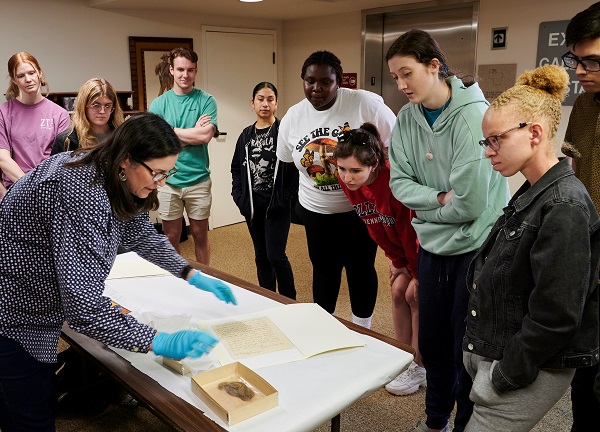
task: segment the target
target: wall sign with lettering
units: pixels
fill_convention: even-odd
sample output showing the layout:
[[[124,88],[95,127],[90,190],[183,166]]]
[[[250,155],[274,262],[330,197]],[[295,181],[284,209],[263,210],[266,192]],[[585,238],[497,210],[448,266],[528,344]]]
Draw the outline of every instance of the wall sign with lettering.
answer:
[[[353,89],[357,89],[357,73],[343,73],[342,76],[342,80],[341,87]]]
[[[564,66],[561,56],[569,51],[565,39],[565,33],[569,20],[564,21],[542,22],[539,27],[538,43],[536,65],[537,67],[549,64]],[[566,69],[570,78],[570,83],[567,96],[562,104],[565,106],[572,106],[577,96],[585,91],[580,85],[575,73],[574,69]]]

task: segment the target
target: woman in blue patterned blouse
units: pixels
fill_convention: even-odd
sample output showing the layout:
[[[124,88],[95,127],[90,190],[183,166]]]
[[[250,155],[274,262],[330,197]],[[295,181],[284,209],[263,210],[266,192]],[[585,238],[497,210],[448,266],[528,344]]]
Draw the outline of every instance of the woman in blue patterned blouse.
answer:
[[[182,145],[170,126],[156,115],[144,113],[130,119],[117,128],[108,140],[93,147],[51,157],[16,182],[0,203],[0,249],[5,256],[0,262],[0,429],[4,432],[20,430],[53,430],[57,401],[54,384],[57,347],[61,327],[65,321],[73,329],[114,347],[141,352],[153,350],[155,354],[171,358],[198,357],[210,351],[217,341],[211,336],[198,330],[186,330],[170,334],[161,333],[127,315],[101,294],[120,244],[198,288],[215,294],[219,300],[236,304],[231,290],[221,281],[209,278],[192,268],[173,248],[165,236],[157,234],[146,213],[157,206],[156,188],[175,172],[174,167]]]

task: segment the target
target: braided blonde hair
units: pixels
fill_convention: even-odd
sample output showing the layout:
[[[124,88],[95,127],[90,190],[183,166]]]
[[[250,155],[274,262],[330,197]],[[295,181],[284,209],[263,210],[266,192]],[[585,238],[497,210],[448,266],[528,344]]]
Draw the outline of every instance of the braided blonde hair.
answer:
[[[551,142],[556,134],[561,118],[561,104],[565,97],[569,82],[569,77],[564,68],[553,65],[548,65],[525,71],[519,78],[514,86],[505,91],[493,101],[489,108],[491,110],[498,110],[506,106],[511,105],[511,112],[524,121],[533,121],[546,120],[548,127],[548,138]]]

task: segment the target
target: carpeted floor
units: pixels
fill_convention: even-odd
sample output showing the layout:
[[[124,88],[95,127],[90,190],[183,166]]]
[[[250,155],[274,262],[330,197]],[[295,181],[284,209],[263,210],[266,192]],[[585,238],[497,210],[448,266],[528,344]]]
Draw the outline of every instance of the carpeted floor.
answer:
[[[391,395],[381,388],[380,390],[356,403],[341,413],[341,431],[346,432],[399,432],[410,431],[418,419],[424,418],[424,401],[425,391],[421,389],[413,395],[401,397]],[[61,413],[57,422],[57,431],[62,432],[97,432],[109,430],[116,432],[169,431],[170,429],[143,407],[132,407],[118,403],[112,403],[102,414],[92,415],[75,412]],[[211,247],[211,266],[256,284],[257,281],[252,244],[245,224],[238,224],[216,229],[209,232]],[[292,224],[287,250],[294,272],[299,302],[312,302],[311,283],[312,276],[303,227]],[[376,264],[379,276],[380,286],[376,308],[373,319],[372,329],[385,335],[393,337],[391,318],[391,302],[388,281],[388,260],[379,249]],[[534,432],[551,431],[569,431],[571,422],[570,398],[568,392],[533,430]],[[351,319],[347,287],[344,281],[335,315],[345,319]],[[182,244],[182,255],[194,260],[193,240],[190,239]],[[330,430],[330,424],[326,423],[313,432],[325,432]]]

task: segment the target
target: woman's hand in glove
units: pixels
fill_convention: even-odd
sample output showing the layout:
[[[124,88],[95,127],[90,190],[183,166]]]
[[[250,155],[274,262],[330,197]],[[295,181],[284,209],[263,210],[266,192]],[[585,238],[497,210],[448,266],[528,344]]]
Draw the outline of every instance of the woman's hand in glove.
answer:
[[[210,352],[219,340],[207,333],[197,330],[183,330],[173,333],[157,333],[153,340],[151,348],[156,355],[161,355],[165,357],[178,360],[187,357],[199,357]]]

